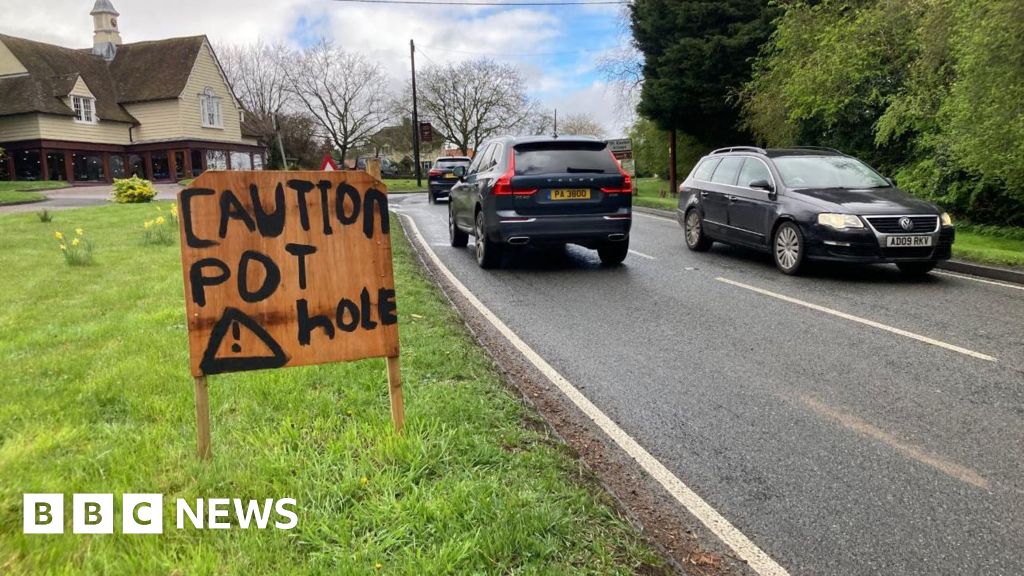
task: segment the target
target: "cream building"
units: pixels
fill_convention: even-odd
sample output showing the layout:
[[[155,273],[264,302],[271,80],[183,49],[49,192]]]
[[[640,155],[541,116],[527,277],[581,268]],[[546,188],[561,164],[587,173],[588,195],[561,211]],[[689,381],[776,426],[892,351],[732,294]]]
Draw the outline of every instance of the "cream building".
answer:
[[[67,180],[71,182],[104,182],[134,174],[154,180],[176,180],[195,176],[207,169],[263,169],[266,149],[246,127],[245,116],[206,36],[200,36],[125,44],[121,42],[116,11],[109,0],[96,0],[92,12],[94,33],[92,49],[71,49],[0,34],[0,148],[6,149],[6,159],[0,162],[0,179],[37,180]]]

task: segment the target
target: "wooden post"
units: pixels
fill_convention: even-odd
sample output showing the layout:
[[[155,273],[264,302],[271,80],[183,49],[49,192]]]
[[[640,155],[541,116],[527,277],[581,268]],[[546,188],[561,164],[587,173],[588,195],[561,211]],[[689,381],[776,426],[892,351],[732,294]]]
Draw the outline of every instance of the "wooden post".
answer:
[[[387,365],[391,411],[393,422],[397,432],[401,433],[404,425],[404,404],[401,385],[401,378],[399,357],[387,357]]]
[[[369,158],[366,163],[366,170],[370,175],[378,180],[382,180],[382,175],[381,162],[379,158]]]
[[[207,376],[195,377],[195,400],[197,423],[197,451],[198,457],[202,460],[207,460],[211,458],[210,417]]]

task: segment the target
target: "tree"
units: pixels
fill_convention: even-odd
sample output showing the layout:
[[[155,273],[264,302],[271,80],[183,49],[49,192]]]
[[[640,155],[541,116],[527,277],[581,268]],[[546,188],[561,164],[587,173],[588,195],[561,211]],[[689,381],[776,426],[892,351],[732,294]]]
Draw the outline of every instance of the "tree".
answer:
[[[558,126],[558,133],[566,135],[580,135],[591,136],[603,139],[606,133],[604,128],[598,121],[588,114],[581,113],[567,115],[564,119],[559,119]]]
[[[769,7],[769,0],[636,0],[631,7],[631,19],[635,45],[643,55],[643,82],[638,110],[641,115],[654,121],[664,130],[680,129],[711,145],[743,143],[746,135],[738,128],[739,110],[734,97],[751,75],[750,61],[771,34],[774,10]]]
[[[316,121],[317,132],[337,149],[340,161],[344,163],[349,150],[367,142],[368,138],[388,122],[394,109],[386,78],[379,64],[370,61],[363,54],[343,51],[325,38],[297,54],[296,60],[285,69],[290,86],[288,90],[295,98],[298,107],[306,112]]]
[[[274,134],[273,115],[282,113],[289,103],[291,96],[287,89],[288,82],[285,71],[290,52],[284,44],[267,44],[260,40],[252,44],[244,45],[220,45],[217,49],[218,58],[236,95],[246,112],[248,121],[264,138],[267,143]]]
[[[428,67],[417,78],[418,100],[421,117],[430,119],[435,127],[465,154],[477,148],[486,139],[496,135],[517,132],[534,112],[535,106],[526,95],[525,82],[518,68],[509,64],[500,64],[488,58]]]

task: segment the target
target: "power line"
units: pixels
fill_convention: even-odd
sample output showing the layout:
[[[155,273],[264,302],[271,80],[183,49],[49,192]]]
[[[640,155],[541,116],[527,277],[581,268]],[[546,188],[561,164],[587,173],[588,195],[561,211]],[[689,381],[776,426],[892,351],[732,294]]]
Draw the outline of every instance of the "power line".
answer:
[[[584,53],[603,52],[614,48],[617,46],[611,46],[600,48],[583,48],[570,51],[554,52],[509,53],[493,52],[483,52],[454,49],[428,45],[423,47],[444,52],[448,52],[484,56],[528,57],[535,56],[551,56],[568,55]]]
[[[484,1],[478,0],[462,2],[451,0],[332,0],[336,2],[371,4],[423,5],[442,6],[470,6],[475,7],[479,6],[496,7],[543,7],[576,6],[623,5],[630,4],[632,0],[573,0],[530,2]]]

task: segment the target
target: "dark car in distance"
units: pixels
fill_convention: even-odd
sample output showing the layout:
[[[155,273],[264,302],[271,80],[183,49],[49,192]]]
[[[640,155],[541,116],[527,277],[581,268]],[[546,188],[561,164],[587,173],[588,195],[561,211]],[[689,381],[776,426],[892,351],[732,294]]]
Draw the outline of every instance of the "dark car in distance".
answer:
[[[716,241],[770,252],[780,272],[796,275],[808,259],[864,263],[894,263],[907,276],[923,276],[932,270],[938,261],[950,258],[955,232],[950,216],[934,204],[909,195],[861,161],[833,149],[814,147],[767,149],[743,146],[719,149],[702,158],[681,185],[677,217],[684,230],[685,241],[690,250],[705,251]]]
[[[435,160],[428,173],[428,202],[435,203],[438,199],[447,198],[452,187],[458,180],[454,171],[456,167],[468,168],[471,162],[471,158],[464,156],[455,156],[451,157],[440,157]]]
[[[503,251],[510,246],[575,244],[597,250],[603,264],[618,265],[627,257],[632,213],[632,184],[630,176],[622,170],[605,142],[589,137],[502,137],[487,141],[479,149],[467,170],[457,169],[458,182],[452,187],[449,205],[449,227],[451,246],[466,247],[469,235],[475,236],[476,261],[483,269],[500,266]]]

